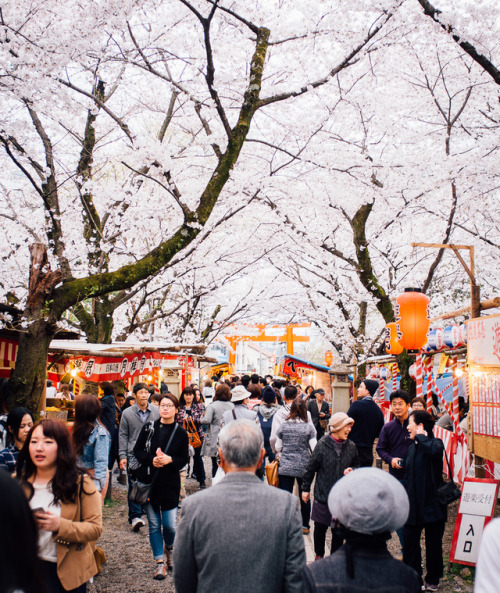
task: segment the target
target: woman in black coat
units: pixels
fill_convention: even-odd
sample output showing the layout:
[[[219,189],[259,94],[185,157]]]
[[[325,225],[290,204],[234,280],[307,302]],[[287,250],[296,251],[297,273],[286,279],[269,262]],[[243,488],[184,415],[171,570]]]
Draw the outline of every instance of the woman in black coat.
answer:
[[[433,435],[434,420],[428,412],[418,410],[413,412],[409,418],[408,431],[413,441],[405,461],[405,477],[403,483],[407,492],[410,504],[409,516],[404,528],[403,545],[403,562],[411,567],[422,577],[422,570],[420,540],[421,532],[425,528],[426,548],[426,565],[425,590],[431,591],[436,590],[443,573],[442,538],[447,517],[446,506],[439,503],[437,489],[443,480],[442,476],[444,443]]]
[[[173,570],[172,557],[176,526],[176,520],[180,491],[180,478],[179,471],[188,463],[188,433],[177,423],[178,400],[170,394],[164,394],[159,405],[160,419],[144,425],[139,434],[134,450],[134,454],[141,464],[136,473],[137,480],[147,483],[152,483],[149,500],[145,507],[149,525],[149,539],[156,565],[154,579],[163,580],[166,575],[166,569]],[[167,567],[165,567],[164,552],[166,556]]]

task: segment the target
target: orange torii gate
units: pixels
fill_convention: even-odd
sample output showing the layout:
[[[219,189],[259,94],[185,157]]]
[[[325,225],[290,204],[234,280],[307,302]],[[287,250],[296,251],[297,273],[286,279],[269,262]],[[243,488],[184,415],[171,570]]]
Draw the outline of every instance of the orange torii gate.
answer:
[[[286,342],[287,354],[294,354],[294,342],[310,342],[309,336],[298,336],[294,335],[294,329],[310,327],[311,323],[296,323],[281,325],[254,324],[249,327],[258,329],[258,334],[250,335],[241,334],[239,335],[225,336],[229,343],[230,347],[228,362],[229,364],[229,373],[233,373],[236,360],[236,351],[237,343],[241,341],[272,342],[276,343],[281,342]],[[265,333],[266,328],[272,329],[281,328],[285,328],[285,333],[277,336],[267,336]]]

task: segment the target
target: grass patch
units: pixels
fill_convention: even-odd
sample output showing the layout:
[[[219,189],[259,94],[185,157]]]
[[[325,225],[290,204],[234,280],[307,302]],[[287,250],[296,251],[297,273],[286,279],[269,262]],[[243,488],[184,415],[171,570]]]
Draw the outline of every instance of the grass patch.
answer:
[[[456,563],[452,563],[445,571],[443,578],[446,581],[452,581],[457,576],[461,579],[468,585],[472,586],[474,584],[475,574],[475,567]],[[448,563],[448,559],[447,557],[443,558],[446,566]]]
[[[110,508],[110,509],[114,508],[118,506],[122,503],[122,501],[118,499],[110,499],[106,498],[104,502],[104,508]]]

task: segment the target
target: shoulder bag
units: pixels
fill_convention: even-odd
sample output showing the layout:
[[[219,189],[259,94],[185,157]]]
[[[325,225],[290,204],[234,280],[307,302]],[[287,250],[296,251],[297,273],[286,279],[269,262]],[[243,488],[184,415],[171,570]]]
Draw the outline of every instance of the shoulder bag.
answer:
[[[152,481],[148,484],[133,478],[131,491],[129,497],[130,501],[134,502],[140,505],[144,505],[148,503],[150,499],[150,493],[158,472],[156,472],[153,477]],[[178,426],[176,422],[172,433],[163,452],[166,453],[172,441]],[[154,430],[150,430],[146,444],[146,449],[149,451]]]
[[[186,431],[188,435],[189,443],[194,449],[201,447],[202,443],[198,432],[192,418],[188,416],[183,421],[183,427]]]
[[[450,481],[444,481],[438,486],[437,490],[437,494],[438,500],[440,504],[446,506],[457,500],[461,498],[461,492],[454,482],[453,476],[447,455],[444,449],[445,456],[447,463],[450,477]]]
[[[319,423],[320,427],[324,430],[328,427],[328,420],[320,417],[321,409],[322,408],[320,407],[316,399],[316,403],[318,410]]]
[[[275,458],[275,460],[265,465],[265,471],[267,479],[269,485],[276,487],[279,487],[279,477],[278,473],[279,469],[279,460]]]

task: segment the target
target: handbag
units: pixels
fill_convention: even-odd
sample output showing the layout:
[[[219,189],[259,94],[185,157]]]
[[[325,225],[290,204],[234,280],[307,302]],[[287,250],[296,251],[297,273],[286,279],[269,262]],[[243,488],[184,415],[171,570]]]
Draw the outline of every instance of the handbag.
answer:
[[[443,481],[437,488],[437,494],[438,500],[440,504],[446,506],[457,500],[461,498],[461,492],[454,482],[453,479],[451,470],[447,455],[445,450],[444,452],[448,467],[451,478],[448,482]]]
[[[280,486],[279,485],[279,477],[278,473],[279,467],[279,460],[275,458],[275,460],[265,465],[265,471],[267,479],[269,485],[276,487]]]
[[[158,472],[156,472],[153,477],[152,481],[148,484],[137,479],[132,479],[129,500],[143,506],[148,503],[150,499],[150,493]],[[163,452],[166,453],[171,443],[179,424],[175,423],[172,433]],[[151,427],[146,443],[146,449],[149,450],[151,443],[152,435],[154,431]]]
[[[328,424],[328,420],[323,418],[319,418],[319,423],[320,427],[324,430],[327,428]],[[318,418],[321,411],[321,409],[316,399],[316,405],[318,409]]]
[[[202,443],[199,435],[193,420],[191,417],[188,417],[183,420],[183,426],[186,431],[188,435],[189,443],[194,449],[201,447]]]

